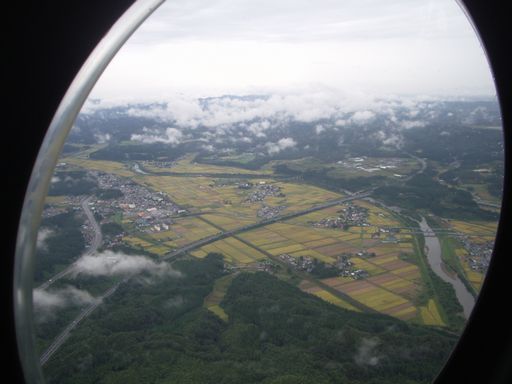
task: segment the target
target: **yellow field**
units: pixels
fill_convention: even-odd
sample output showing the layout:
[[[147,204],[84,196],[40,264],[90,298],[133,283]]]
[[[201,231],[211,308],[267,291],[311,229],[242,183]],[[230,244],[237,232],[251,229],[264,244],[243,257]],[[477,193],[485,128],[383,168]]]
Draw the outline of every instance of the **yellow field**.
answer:
[[[253,223],[255,221],[253,218],[249,218],[239,215],[233,214],[235,215],[230,215],[226,213],[219,214],[208,214],[202,215],[202,217],[225,230],[229,230],[249,224]]]
[[[192,173],[196,173],[200,174],[202,173],[247,174],[265,174],[272,175],[273,171],[270,169],[255,170],[250,170],[242,168],[223,166],[219,166],[207,164],[200,164],[193,162],[195,154],[190,154],[175,163],[172,167],[166,168],[162,168],[156,167],[147,162],[144,162],[144,167],[148,170],[155,173],[162,172]]]
[[[223,320],[226,321],[228,320],[228,316],[220,305],[219,305],[224,297],[232,281],[236,275],[235,274],[231,274],[222,277],[216,280],[212,292],[204,299],[203,306],[211,311]]]
[[[169,231],[152,234],[151,237],[157,240],[163,241],[165,245],[173,248],[177,248],[203,238],[211,236],[219,232],[219,230],[196,217],[184,217],[177,220],[176,223],[172,224]]]
[[[321,298],[326,301],[339,307],[358,312],[360,312],[360,310],[344,300],[343,300],[336,296],[325,290],[320,290],[318,291],[312,292],[312,294]]]
[[[471,241],[478,244],[488,242],[494,242],[497,230],[497,222],[466,222],[454,220],[449,220],[449,225],[456,231],[462,233],[466,235],[471,236]]]
[[[164,245],[156,245],[138,237],[132,236],[125,236],[122,241],[137,249],[142,249],[145,251],[153,253],[161,256],[167,253],[172,249]]]
[[[372,289],[366,290],[357,291],[351,294],[355,299],[359,301],[365,305],[374,309],[380,312],[386,313],[386,311],[392,308],[408,302],[406,299],[390,292],[376,286],[373,286]],[[349,284],[341,286],[346,288]]]
[[[101,171],[114,174],[120,176],[134,178],[136,174],[130,170],[129,170],[127,166],[119,162],[99,160],[84,159],[80,158],[72,157],[68,157],[60,160],[60,161],[78,166],[87,169]]]
[[[207,253],[214,252],[220,253],[224,255],[224,260],[231,264],[249,264],[267,258],[264,254],[238,240],[234,238],[226,238],[207,245],[201,248],[202,253],[192,252],[191,255],[199,257],[204,257]]]
[[[358,257],[352,257],[351,260],[354,264],[356,268],[365,270],[372,276],[386,271],[382,268],[376,265]]]
[[[434,300],[430,299],[427,306],[420,307],[420,313],[423,323],[426,325],[444,326],[446,325],[443,321],[440,315],[436,304]]]

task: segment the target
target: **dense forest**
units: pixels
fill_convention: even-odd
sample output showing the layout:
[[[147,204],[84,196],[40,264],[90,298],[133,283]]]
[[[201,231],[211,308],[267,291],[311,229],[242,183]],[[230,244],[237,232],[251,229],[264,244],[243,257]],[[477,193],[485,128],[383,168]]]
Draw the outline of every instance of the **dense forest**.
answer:
[[[221,304],[228,316],[225,322],[203,307],[203,300],[211,291],[215,280],[224,275],[222,255],[210,254],[202,260],[190,259],[177,261],[172,266],[181,272],[180,278],[134,278],[125,284],[76,330],[67,342],[44,368],[48,383],[229,383],[429,383],[440,369],[456,341],[456,337],[442,331],[408,324],[384,315],[374,315],[351,312],[334,306],[266,273],[242,273],[235,277]]]
[[[57,273],[60,268],[63,268],[79,257],[85,248],[85,241],[80,229],[83,222],[72,210],[43,220],[41,225],[42,229],[48,233],[47,237],[37,250],[34,280],[36,284],[41,282]]]

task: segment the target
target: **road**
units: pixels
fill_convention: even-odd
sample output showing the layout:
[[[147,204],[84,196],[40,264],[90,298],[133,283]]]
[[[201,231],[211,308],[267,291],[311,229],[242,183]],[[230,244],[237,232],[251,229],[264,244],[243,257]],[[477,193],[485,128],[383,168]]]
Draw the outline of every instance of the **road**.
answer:
[[[67,339],[73,329],[77,327],[79,323],[91,314],[103,301],[114,293],[123,282],[127,281],[130,277],[127,277],[110,288],[105,292],[100,297],[96,298],[95,302],[83,310],[61,333],[57,336],[53,342],[40,357],[40,365],[44,366],[46,363],[52,356],[63,344]]]
[[[101,230],[99,225],[94,217],[94,215],[90,209],[89,204],[93,196],[89,196],[81,202],[81,206],[84,212],[94,231],[94,236],[91,244],[88,248],[84,255],[90,255],[95,254],[102,242],[102,235]],[[56,281],[60,279],[65,276],[72,271],[74,267],[74,262],[72,264],[36,288],[39,289],[46,289]]]

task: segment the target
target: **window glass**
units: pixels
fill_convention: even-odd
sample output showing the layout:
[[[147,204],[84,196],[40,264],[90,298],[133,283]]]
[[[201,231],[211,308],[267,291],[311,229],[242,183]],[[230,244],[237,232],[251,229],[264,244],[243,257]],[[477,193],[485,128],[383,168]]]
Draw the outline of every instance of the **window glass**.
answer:
[[[428,383],[436,377],[457,341],[472,310],[490,262],[500,210],[503,176],[503,142],[500,112],[485,55],[467,19],[455,1],[187,1],[166,2],[138,30],[109,65],[80,112],[67,139],[52,178],[38,234],[33,299],[37,351],[47,383]]]

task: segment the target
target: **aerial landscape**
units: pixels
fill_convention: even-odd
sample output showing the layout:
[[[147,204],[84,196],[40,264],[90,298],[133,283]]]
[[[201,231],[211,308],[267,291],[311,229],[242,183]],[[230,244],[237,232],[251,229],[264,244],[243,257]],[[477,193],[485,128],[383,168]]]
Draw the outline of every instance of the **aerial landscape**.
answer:
[[[504,147],[501,115],[489,67],[473,29],[456,2],[448,0],[375,2],[210,0],[167,2],[144,23],[107,67],[77,116],[55,164],[38,229],[33,290],[34,344],[45,381],[50,384],[169,384],[173,383],[276,384],[428,384],[436,378],[462,335],[490,267],[501,207],[504,169]]]
[[[171,103],[106,107],[94,101],[78,118],[57,164],[44,210],[39,238],[34,297],[38,348],[47,382],[129,382],[209,382],[216,376],[219,382],[356,382],[374,371],[391,382],[429,382],[443,363],[462,330],[484,280],[490,260],[499,212],[503,165],[503,148],[498,105],[492,100],[446,101],[381,101],[364,111],[347,112],[334,109],[331,117],[282,116],[277,103],[276,113],[260,119],[256,114],[275,99],[271,96],[228,96],[194,101],[196,124],[186,127],[174,117]],[[208,123],[220,116],[231,116],[233,121]],[[409,363],[418,358],[428,362],[419,366]],[[239,110],[245,111],[237,122],[232,116]]]

